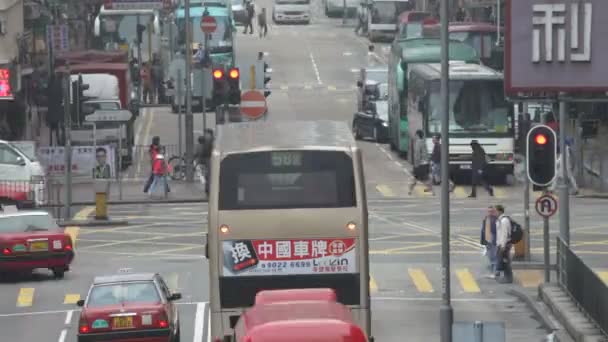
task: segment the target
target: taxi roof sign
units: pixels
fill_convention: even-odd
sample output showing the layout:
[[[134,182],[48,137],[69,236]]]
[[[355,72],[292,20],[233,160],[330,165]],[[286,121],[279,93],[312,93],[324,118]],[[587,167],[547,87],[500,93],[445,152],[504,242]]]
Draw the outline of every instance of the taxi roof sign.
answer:
[[[132,117],[132,113],[127,110],[98,110],[91,114],[86,116],[85,119],[88,123],[89,122],[110,121],[123,122],[129,121]]]

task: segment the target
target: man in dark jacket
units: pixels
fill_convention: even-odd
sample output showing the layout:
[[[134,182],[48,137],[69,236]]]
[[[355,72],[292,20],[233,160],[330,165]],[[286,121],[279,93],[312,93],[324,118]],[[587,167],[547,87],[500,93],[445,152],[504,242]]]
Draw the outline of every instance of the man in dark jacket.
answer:
[[[488,184],[485,173],[487,166],[486,154],[484,149],[478,142],[477,140],[472,140],[470,144],[472,151],[472,167],[471,165],[472,172],[472,182],[471,194],[467,197],[472,198],[476,198],[476,186],[482,184],[487,191],[490,196],[493,196],[494,194],[493,188]]]
[[[496,233],[496,228],[497,214],[495,209],[493,206],[489,206],[485,217],[482,221],[480,239],[480,244],[486,247],[486,255],[490,263],[490,273],[489,278],[495,279],[497,270],[496,268],[497,262]]]
[[[255,8],[252,0],[250,0],[246,2],[247,20],[243,33],[247,33],[247,29],[249,28],[250,30],[250,34],[253,34],[253,19],[255,15]]]

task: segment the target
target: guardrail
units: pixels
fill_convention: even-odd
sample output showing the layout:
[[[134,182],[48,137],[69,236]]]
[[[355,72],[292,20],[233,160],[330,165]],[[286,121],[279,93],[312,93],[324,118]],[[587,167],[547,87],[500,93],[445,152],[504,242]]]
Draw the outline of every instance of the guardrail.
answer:
[[[608,287],[596,273],[590,268],[557,236],[557,274],[558,284],[570,295],[589,318],[593,320],[604,334],[608,334]]]
[[[0,204],[4,204],[15,205],[19,208],[30,209],[48,207],[47,211],[57,218],[61,218],[61,209],[54,204],[60,203],[61,195],[61,190],[62,184],[56,180],[49,178],[34,178],[30,180],[4,180],[0,179]]]

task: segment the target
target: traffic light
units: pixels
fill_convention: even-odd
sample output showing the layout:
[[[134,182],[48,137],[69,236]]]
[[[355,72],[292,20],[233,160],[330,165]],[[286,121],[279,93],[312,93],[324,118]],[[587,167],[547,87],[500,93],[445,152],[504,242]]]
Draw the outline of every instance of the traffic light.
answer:
[[[528,133],[527,138],[526,151],[527,171],[528,177],[533,184],[542,187],[547,186],[553,182],[556,174],[555,166],[557,149],[556,136],[555,132],[549,127],[544,125],[540,125],[531,128]]]
[[[83,81],[82,75],[79,75],[78,79],[72,82],[72,95],[73,97],[72,102],[74,105],[74,111],[71,117],[80,122],[80,115],[82,115],[82,104],[86,99],[84,95],[84,91],[90,88],[90,84],[84,84]]]
[[[136,29],[137,33],[137,41],[140,45],[143,41],[143,33],[146,29],[146,26],[142,24],[138,24]]]
[[[239,104],[241,101],[240,78],[240,73],[238,68],[231,68],[228,72],[228,80],[227,80],[229,88],[228,100],[230,104]]]
[[[225,90],[226,85],[225,74],[224,69],[217,68],[212,70],[213,86],[213,101],[215,105],[219,105],[219,104],[223,103],[226,95],[226,88]]]

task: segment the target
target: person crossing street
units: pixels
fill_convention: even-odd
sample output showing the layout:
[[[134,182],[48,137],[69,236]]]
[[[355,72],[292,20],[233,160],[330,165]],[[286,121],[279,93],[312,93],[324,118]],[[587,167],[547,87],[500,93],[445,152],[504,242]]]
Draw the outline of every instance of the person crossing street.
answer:
[[[260,38],[266,37],[268,30],[267,23],[267,19],[266,8],[262,8],[261,12],[258,15],[257,22],[258,20],[259,34]]]

